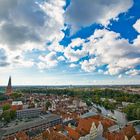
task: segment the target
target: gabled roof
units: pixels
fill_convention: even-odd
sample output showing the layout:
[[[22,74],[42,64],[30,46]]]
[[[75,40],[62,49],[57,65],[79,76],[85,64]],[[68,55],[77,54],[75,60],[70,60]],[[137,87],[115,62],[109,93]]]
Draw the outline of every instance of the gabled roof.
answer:
[[[133,136],[137,134],[136,133],[135,128],[131,125],[127,125],[129,126],[124,126],[126,127],[122,128],[121,132],[125,134],[123,135],[126,135],[129,139]]]
[[[136,140],[140,140],[140,133],[135,135],[134,136]]]
[[[74,140],[78,140],[80,138],[80,134],[71,128],[66,126],[65,125],[65,130],[69,132],[68,133],[69,137],[70,137]]]

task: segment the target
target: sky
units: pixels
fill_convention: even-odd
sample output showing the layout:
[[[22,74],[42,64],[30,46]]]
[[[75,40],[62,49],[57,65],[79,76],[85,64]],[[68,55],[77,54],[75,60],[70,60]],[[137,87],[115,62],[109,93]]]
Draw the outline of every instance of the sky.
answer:
[[[0,85],[6,85],[8,81],[8,77],[12,75],[12,81],[13,85],[105,85],[136,84],[140,84],[140,0],[72,0],[0,0]]]

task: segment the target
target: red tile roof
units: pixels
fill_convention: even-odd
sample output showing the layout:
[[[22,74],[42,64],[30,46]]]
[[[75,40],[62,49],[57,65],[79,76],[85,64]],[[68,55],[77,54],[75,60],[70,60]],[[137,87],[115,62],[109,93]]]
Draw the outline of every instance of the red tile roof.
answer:
[[[113,133],[109,132],[105,132],[104,135],[104,137],[108,140],[124,140],[125,139],[125,135],[123,133],[119,132],[120,133],[117,132]]]
[[[73,139],[71,140],[78,140],[80,138],[80,134],[76,131],[69,127],[65,126],[65,130],[69,131],[68,132],[69,137]]]
[[[54,131],[52,130],[50,131],[44,131],[43,134],[43,139],[52,140],[71,140],[69,138],[62,134],[57,132],[58,131]]]
[[[16,138],[19,140],[29,140],[29,138],[26,134],[25,132],[19,132],[16,134]]]
[[[129,139],[133,136],[137,134],[136,133],[135,128],[131,125],[127,125],[129,126],[126,126],[121,130],[122,134],[123,132],[125,136],[126,135]]]
[[[135,135],[134,136],[136,140],[140,140],[140,133]]]
[[[90,131],[90,129],[92,125],[93,120],[91,119],[80,119],[78,124],[78,128],[77,126],[76,131],[78,131],[81,135],[85,135],[89,133]]]
[[[54,130],[59,131],[63,129],[63,126],[59,124],[60,125],[56,125],[54,128],[53,126]]]
[[[123,129],[119,131],[121,132],[106,132],[104,133],[104,137],[108,140],[124,140],[126,135],[128,138],[129,139],[131,139],[135,134],[136,136],[136,133],[135,128],[131,125],[127,125],[129,126],[125,126],[124,128],[121,128]]]
[[[90,131],[91,126],[94,121],[95,124],[97,128],[99,124],[99,122],[101,122],[104,128],[104,130],[108,130],[106,129],[113,125],[116,123],[112,121],[112,120],[104,118],[98,115],[95,116],[87,118],[81,119],[79,119],[78,127],[75,129],[82,135],[84,135],[89,133]]]

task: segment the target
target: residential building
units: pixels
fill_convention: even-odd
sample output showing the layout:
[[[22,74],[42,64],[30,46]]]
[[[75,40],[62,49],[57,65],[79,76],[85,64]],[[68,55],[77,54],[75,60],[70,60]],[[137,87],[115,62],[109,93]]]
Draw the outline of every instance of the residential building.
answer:
[[[15,137],[16,135],[16,133],[21,132],[27,132],[25,133],[38,130],[44,131],[49,128],[55,126],[59,124],[62,124],[62,120],[58,115],[52,114],[48,114],[50,115],[45,115],[42,117],[37,118],[33,119],[30,121],[26,122],[22,122],[22,121],[18,124],[12,125],[8,127],[0,128],[0,140],[4,140],[9,138],[11,137]]]
[[[11,107],[12,110],[22,110],[23,109],[23,105],[22,101],[13,101]]]

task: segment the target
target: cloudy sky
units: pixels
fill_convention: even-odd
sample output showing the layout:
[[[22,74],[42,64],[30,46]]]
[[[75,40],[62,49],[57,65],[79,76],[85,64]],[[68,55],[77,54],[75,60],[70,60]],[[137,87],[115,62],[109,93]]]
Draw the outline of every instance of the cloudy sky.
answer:
[[[0,85],[6,85],[10,74],[14,85],[54,85],[85,84],[89,85],[106,84],[140,84],[140,0],[63,0],[0,0]]]

